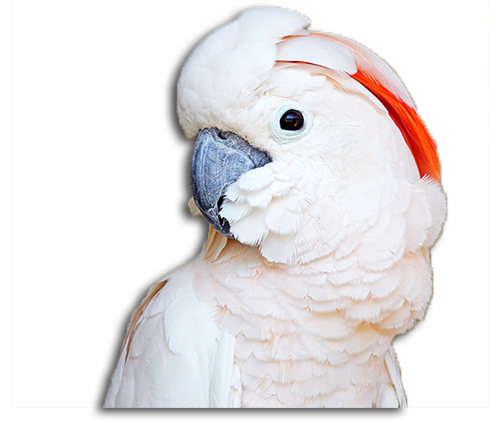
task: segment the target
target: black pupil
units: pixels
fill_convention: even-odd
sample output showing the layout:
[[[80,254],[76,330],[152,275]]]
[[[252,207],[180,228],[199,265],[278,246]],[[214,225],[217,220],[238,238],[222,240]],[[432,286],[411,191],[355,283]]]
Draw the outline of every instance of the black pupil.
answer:
[[[303,116],[298,110],[290,109],[284,113],[280,120],[280,125],[281,129],[285,130],[294,131],[300,130],[304,124],[304,120]]]

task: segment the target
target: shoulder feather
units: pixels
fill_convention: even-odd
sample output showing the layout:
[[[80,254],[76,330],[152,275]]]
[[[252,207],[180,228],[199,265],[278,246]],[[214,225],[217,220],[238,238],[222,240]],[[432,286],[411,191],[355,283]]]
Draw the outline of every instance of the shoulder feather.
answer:
[[[192,264],[178,270],[152,287],[132,317],[117,366],[111,381],[104,405],[105,408],[124,407],[141,408],[162,407],[160,408],[227,406],[230,392],[233,362],[234,337],[219,329],[216,325],[210,308],[196,297],[193,286],[194,270]]]

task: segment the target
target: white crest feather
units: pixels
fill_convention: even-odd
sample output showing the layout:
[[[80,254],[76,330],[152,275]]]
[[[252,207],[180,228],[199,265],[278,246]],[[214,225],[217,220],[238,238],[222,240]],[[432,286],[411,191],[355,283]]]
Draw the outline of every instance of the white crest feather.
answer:
[[[314,37],[294,37],[278,44],[276,60],[280,61],[303,62],[321,66],[343,73],[354,74],[358,70],[354,59],[350,51],[345,47],[331,40]]]

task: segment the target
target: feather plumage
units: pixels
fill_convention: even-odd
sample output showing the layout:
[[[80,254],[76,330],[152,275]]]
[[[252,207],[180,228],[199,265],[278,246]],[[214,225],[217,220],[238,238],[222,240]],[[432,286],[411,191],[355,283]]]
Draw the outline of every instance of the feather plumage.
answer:
[[[429,253],[445,218],[445,196],[440,187],[439,165],[435,145],[417,114],[408,93],[394,72],[379,58],[360,45],[341,37],[304,30],[309,21],[297,13],[275,8],[258,8],[247,11],[230,23],[216,30],[195,48],[184,65],[178,84],[178,118],[187,136],[195,136],[202,127],[236,132],[253,148],[267,151],[273,162],[247,172],[225,190],[219,214],[228,221],[233,238],[224,237],[211,227],[201,255],[154,287],[134,314],[106,400],[106,406],[385,407],[407,406],[392,341],[395,336],[411,328],[423,316],[431,294],[432,283]],[[286,109],[298,107],[304,112],[306,126],[299,134],[283,133],[275,118]],[[200,213],[192,200],[188,203],[194,215]]]
[[[403,135],[418,165],[421,177],[428,175],[440,183],[440,169],[436,151],[436,146],[416,111],[413,103],[407,91],[392,69],[387,66],[381,59],[362,46],[350,40],[337,36],[315,32],[306,35],[287,37],[279,49],[290,49],[290,54],[281,56],[280,52],[278,58],[282,61],[304,62],[347,73],[372,93],[384,106]],[[332,65],[319,54],[318,49],[326,54],[332,49],[331,44],[335,45],[335,49],[329,57],[335,58],[337,54],[342,54],[344,60]],[[321,44],[322,40],[325,44],[322,49]],[[351,53],[350,57],[346,54]]]

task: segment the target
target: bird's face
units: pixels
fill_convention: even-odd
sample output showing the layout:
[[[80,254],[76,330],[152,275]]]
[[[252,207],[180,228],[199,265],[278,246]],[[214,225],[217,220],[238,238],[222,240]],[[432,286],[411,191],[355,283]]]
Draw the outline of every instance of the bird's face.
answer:
[[[401,105],[405,122],[411,127],[414,120],[412,103],[402,83],[387,65],[363,47],[342,38],[305,31],[308,21],[294,12],[274,8],[266,10],[267,22],[260,10],[250,9],[209,35],[191,54],[182,69],[177,88],[179,121],[188,137],[198,137],[191,167],[194,199],[201,212],[217,231],[247,245],[258,247],[262,255],[270,261],[291,264],[311,262],[328,255],[334,268],[340,268],[338,261],[362,244],[368,262],[372,238],[383,238],[390,221],[401,220],[410,200],[409,184],[421,178],[414,158],[396,122],[388,112],[383,98],[376,89],[387,91],[392,101]],[[423,140],[434,158],[434,148],[421,129]],[[417,124],[406,140],[417,140]]]
[[[211,225],[221,234],[232,237],[245,244],[260,247],[261,253],[271,261],[286,263],[309,261],[334,249],[350,232],[366,230],[378,218],[384,195],[392,191],[400,174],[393,162],[407,166],[404,170],[410,177],[418,175],[404,141],[386,111],[372,96],[347,77],[306,65],[290,64],[276,64],[252,94],[236,100],[234,106],[216,107],[213,112],[206,111],[206,120],[200,128],[192,161],[192,187],[196,204]]]

